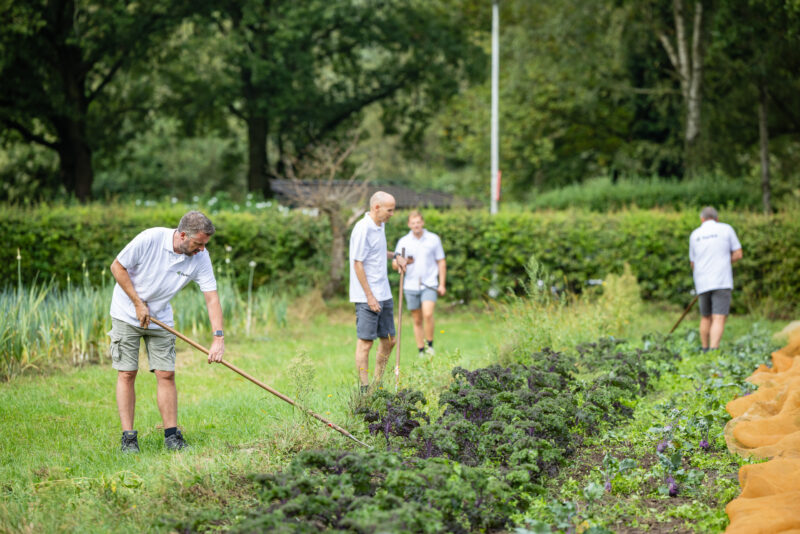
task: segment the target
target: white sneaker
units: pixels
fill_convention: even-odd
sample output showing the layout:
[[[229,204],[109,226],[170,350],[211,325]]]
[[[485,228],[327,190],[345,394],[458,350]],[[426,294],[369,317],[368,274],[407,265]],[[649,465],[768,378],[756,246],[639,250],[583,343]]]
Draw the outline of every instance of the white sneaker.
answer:
[[[424,352],[424,353],[428,355],[433,356],[435,355],[435,351],[433,347],[429,346],[426,346]]]

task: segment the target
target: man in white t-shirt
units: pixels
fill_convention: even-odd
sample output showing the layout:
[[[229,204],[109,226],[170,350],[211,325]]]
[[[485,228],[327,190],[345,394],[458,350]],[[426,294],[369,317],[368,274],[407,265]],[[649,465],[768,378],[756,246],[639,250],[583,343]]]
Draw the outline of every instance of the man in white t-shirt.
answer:
[[[700,215],[701,225],[691,233],[689,253],[696,293],[699,301],[701,318],[699,327],[702,349],[705,351],[718,349],[729,311],[733,286],[732,264],[742,258],[742,247],[734,230],[730,225],[718,222],[718,212],[711,206],[703,208]]]
[[[165,446],[171,450],[178,450],[188,446],[177,426],[177,393],[174,376],[175,366],[175,336],[149,321],[151,316],[170,326],[174,326],[172,309],[169,303],[172,297],[191,281],[197,282],[206,300],[213,338],[208,359],[209,363],[222,361],[224,351],[223,328],[223,317],[209,253],[205,248],[215,229],[210,220],[199,211],[190,211],[181,218],[178,228],[151,228],[140,233],[121,251],[110,267],[116,280],[111,303],[112,329],[109,334],[112,367],[118,371],[116,391],[117,403],[123,432],[121,451],[126,452],[139,452],[137,433],[134,429],[135,395],[134,385],[138,370],[140,340],[144,338],[150,369],[157,378],[157,401],[165,431]]]
[[[404,280],[404,291],[408,308],[412,316],[417,347],[420,355],[425,352],[434,355],[434,309],[438,296],[443,296],[446,291],[446,262],[441,240],[437,234],[424,229],[424,219],[418,211],[412,211],[408,217],[408,225],[410,232],[399,240],[395,248],[395,258],[399,256],[404,249],[408,264]],[[395,259],[392,266],[397,268]]]
[[[393,299],[388,279],[387,260],[395,255],[387,249],[384,224],[393,216],[395,208],[395,199],[391,194],[380,191],[371,196],[369,212],[355,224],[350,237],[349,249],[350,279],[349,291],[350,301],[355,303],[357,339],[355,358],[362,392],[366,392],[369,386],[369,353],[375,339],[379,338],[374,379],[376,383],[380,382],[394,344],[395,330],[393,316]],[[399,269],[405,269],[405,258],[398,258]]]

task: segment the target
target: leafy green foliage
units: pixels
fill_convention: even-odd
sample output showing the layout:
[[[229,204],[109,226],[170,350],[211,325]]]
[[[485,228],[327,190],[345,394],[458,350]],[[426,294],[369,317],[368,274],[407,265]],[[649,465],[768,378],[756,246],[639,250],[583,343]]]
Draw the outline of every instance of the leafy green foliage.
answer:
[[[534,209],[560,209],[575,208],[601,212],[633,207],[646,209],[657,208],[690,209],[702,205],[724,206],[741,210],[754,210],[760,207],[761,199],[759,190],[754,184],[740,180],[734,180],[711,176],[697,178],[690,180],[671,180],[654,177],[649,179],[622,178],[615,182],[606,177],[592,179],[580,184],[571,185],[538,194],[527,204]]]
[[[488,468],[472,468],[439,458],[426,459],[406,458],[391,452],[346,452],[329,450],[301,452],[281,473],[255,476],[255,480],[261,484],[260,497],[265,506],[236,527],[235,532],[316,532],[321,529],[333,532],[355,531],[368,533],[385,531],[389,524],[393,530],[412,532],[451,532],[458,533],[499,529],[505,527],[514,508],[516,498],[510,485]]]
[[[616,531],[626,528],[673,531],[720,532],[728,525],[723,506],[740,492],[736,475],[739,465],[755,461],[730,455],[722,432],[729,418],[724,405],[733,397],[751,392],[753,386],[744,380],[775,348],[767,330],[757,323],[744,335],[713,356],[697,351],[697,335],[693,329],[686,336],[650,337],[645,340],[646,353],[642,355],[664,371],[654,385],[659,394],[646,397],[635,404],[632,418],[587,441],[586,448],[558,477],[547,482],[545,491],[534,499],[523,520],[529,528],[517,532],[568,532],[594,525]],[[588,368],[613,360],[613,350],[600,349],[606,355],[598,361],[594,358]],[[581,348],[582,352],[597,350],[613,341],[602,340]],[[663,355],[654,359],[649,354],[652,350]]]
[[[660,346],[645,350],[626,350],[619,341],[605,340],[582,346],[577,358],[547,350],[531,355],[528,365],[492,366],[472,371],[455,367],[451,386],[438,398],[442,415],[433,422],[425,411],[426,399],[418,392],[403,390],[395,394],[379,390],[358,412],[366,419],[371,433],[384,436],[387,452],[356,452],[329,451],[301,453],[284,472],[255,477],[263,486],[260,496],[264,506],[238,527],[240,531],[306,532],[321,528],[336,531],[352,529],[372,533],[388,521],[398,530],[421,532],[465,532],[505,528],[512,514],[526,509],[532,495],[542,490],[542,480],[557,473],[561,465],[582,443],[584,438],[631,415],[627,407],[648,390],[655,366],[673,361],[676,355]],[[574,374],[578,361],[603,372],[585,381]],[[609,463],[606,470],[627,471],[631,462]],[[589,491],[602,494],[602,485]]]
[[[577,211],[549,213],[503,213],[496,215],[465,210],[444,212],[425,211],[426,227],[441,235],[448,264],[448,296],[453,299],[480,300],[489,298],[490,291],[524,294],[529,259],[533,256],[550,275],[556,291],[585,292],[592,280],[604,280],[610,273],[622,274],[626,263],[630,265],[644,299],[665,300],[684,305],[691,299],[692,279],[688,261],[688,236],[699,223],[696,214],[633,210],[601,215]],[[206,211],[218,227],[209,247],[216,270],[229,258],[231,275],[241,289],[247,288],[250,261],[257,261],[253,285],[273,284],[282,287],[303,288],[319,283],[326,274],[330,236],[326,220],[264,203],[258,208],[237,203],[219,212],[215,196],[205,205],[179,205],[88,207],[45,206],[37,209],[9,208],[0,211],[0,221],[10,240],[0,250],[0,278],[9,281],[16,281],[16,247],[22,250],[22,273],[25,281],[55,277],[62,286],[67,273],[78,280],[85,260],[93,281],[109,266],[118,252],[141,230],[154,226],[174,227],[185,210],[198,208]],[[768,218],[749,214],[723,214],[722,220],[733,225],[743,245],[744,258],[734,266],[734,312],[763,306],[768,313],[785,314],[800,302],[800,257],[784,253],[800,246],[800,219],[790,212]],[[386,227],[390,248],[407,230],[404,214],[397,214]]]
[[[188,3],[179,0],[150,4],[128,4],[99,0],[88,3],[65,2],[56,3],[40,0],[35,2],[5,1],[0,8],[0,20],[6,30],[0,36],[0,76],[5,81],[0,88],[0,133],[5,140],[22,141],[47,147],[59,154],[59,178],[65,189],[82,200],[88,199],[93,178],[92,151],[110,143],[121,128],[124,113],[118,113],[121,100],[130,108],[142,106],[142,93],[121,91],[108,98],[110,84],[121,71],[127,71],[150,55],[159,42],[175,27],[188,10]]]

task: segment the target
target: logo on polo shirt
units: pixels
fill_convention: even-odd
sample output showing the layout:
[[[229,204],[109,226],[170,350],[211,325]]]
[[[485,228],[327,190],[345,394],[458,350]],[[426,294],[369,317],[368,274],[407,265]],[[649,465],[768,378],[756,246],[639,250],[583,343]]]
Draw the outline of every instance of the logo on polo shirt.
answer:
[[[188,277],[189,277],[189,275],[181,271],[176,271],[177,274],[181,276]]]

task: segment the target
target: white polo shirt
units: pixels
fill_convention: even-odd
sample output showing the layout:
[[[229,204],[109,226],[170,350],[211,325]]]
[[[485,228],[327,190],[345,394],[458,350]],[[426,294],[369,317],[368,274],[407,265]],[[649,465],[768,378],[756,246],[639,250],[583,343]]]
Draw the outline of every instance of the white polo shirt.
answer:
[[[731,259],[731,253],[742,248],[735,231],[730,225],[712,220],[705,220],[690,236],[689,258],[694,265],[693,274],[696,293],[699,294],[718,289],[733,289],[733,281]]]
[[[209,254],[206,249],[192,256],[176,253],[173,249],[173,236],[176,229],[166,228],[151,228],[140,233],[119,253],[116,259],[127,270],[137,294],[147,304],[152,316],[170,326],[174,326],[172,309],[170,305],[171,298],[191,281],[197,282],[202,292],[215,291],[217,287]],[[133,302],[118,284],[115,284],[110,309],[111,317],[136,326],[140,325]],[[156,325],[151,323],[150,328],[160,328]]]
[[[406,257],[413,256],[413,263],[407,266],[406,274],[404,276],[404,290],[419,290],[424,289],[423,284],[432,288],[438,288],[438,261],[445,258],[441,241],[438,235],[424,229],[420,238],[416,238],[412,230],[400,239],[396,246],[395,253],[399,255],[404,247]]]
[[[354,261],[362,261],[368,284],[374,296],[379,302],[391,299],[392,297],[387,271],[387,245],[384,224],[377,225],[367,212],[364,217],[355,224],[351,234],[349,247],[350,279],[349,294],[351,303],[367,303],[367,297],[355,273]]]

